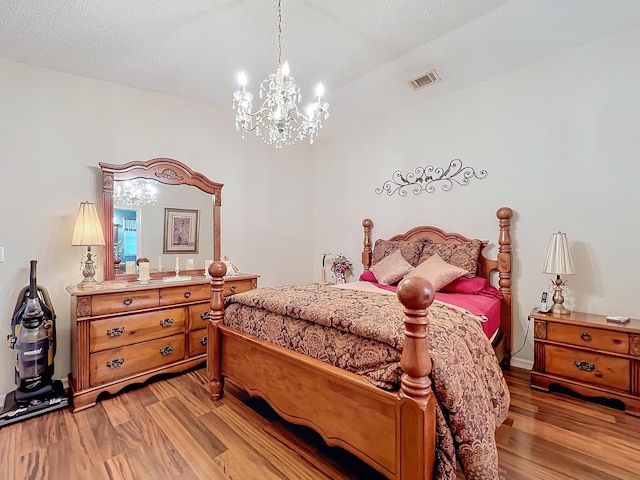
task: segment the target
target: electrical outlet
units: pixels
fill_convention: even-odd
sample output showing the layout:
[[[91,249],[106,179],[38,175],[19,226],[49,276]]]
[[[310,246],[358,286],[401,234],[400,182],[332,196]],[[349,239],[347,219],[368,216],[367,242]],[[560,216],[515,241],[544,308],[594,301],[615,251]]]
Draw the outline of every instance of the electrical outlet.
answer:
[[[4,247],[0,247],[0,263],[4,263],[5,259],[4,258]]]

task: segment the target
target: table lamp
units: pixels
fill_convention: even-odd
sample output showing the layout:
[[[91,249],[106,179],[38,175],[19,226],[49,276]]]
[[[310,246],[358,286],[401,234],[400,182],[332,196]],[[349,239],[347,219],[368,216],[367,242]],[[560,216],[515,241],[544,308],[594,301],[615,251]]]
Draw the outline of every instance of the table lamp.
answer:
[[[325,266],[326,262],[326,257],[332,253],[330,252],[323,252],[322,262],[321,277],[320,284],[324,285],[330,283],[326,281],[326,270]]]
[[[543,272],[556,275],[556,279],[551,283],[554,285],[553,304],[551,312],[555,314],[569,314],[570,310],[563,306],[564,299],[562,291],[566,281],[562,280],[560,275],[568,275],[575,274],[574,264],[569,250],[567,237],[565,233],[559,232],[552,234],[547,251]]]
[[[83,273],[84,280],[77,285],[80,288],[94,287],[98,282],[94,279],[95,271],[95,263],[92,258],[91,246],[104,246],[105,242],[101,224],[98,217],[94,202],[82,202],[76,218],[72,240],[72,246],[87,246],[87,252],[84,262]]]

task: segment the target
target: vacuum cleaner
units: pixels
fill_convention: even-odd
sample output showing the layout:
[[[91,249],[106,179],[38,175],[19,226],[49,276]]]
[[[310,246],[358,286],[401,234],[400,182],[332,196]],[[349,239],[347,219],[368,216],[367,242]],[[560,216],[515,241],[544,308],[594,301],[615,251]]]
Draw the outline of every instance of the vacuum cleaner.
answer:
[[[8,345],[16,351],[15,381],[18,388],[5,396],[4,408],[0,414],[0,427],[69,406],[69,399],[60,380],[53,380],[54,366],[53,359],[56,352],[56,333],[55,322],[56,316],[47,289],[36,283],[36,260],[30,260],[30,284],[21,290],[11,321],[11,332],[7,337]]]

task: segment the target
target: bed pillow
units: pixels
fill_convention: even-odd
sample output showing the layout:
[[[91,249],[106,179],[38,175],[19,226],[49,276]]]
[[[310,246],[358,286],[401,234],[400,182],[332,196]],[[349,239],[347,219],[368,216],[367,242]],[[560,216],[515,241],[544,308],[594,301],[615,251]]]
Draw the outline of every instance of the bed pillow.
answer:
[[[503,295],[501,291],[495,287],[484,277],[477,276],[473,278],[469,278],[461,277],[454,280],[450,283],[442,287],[440,291],[448,293],[455,293],[479,295],[489,296],[502,299]]]
[[[469,242],[457,243],[437,243],[425,244],[420,255],[419,264],[423,262],[436,253],[446,262],[459,267],[467,271],[464,277],[471,278],[476,276],[478,262],[482,245],[481,240],[473,240]]]
[[[406,261],[414,267],[418,265],[425,241],[421,240],[413,241],[400,241],[376,240],[372,256],[371,263],[372,266],[378,263],[395,251],[399,250]]]
[[[430,281],[437,292],[440,289],[468,272],[464,269],[446,262],[436,253],[431,256],[407,274],[405,278],[414,277],[419,277],[424,278]]]
[[[379,283],[377,279],[371,270],[364,270],[362,274],[360,275],[359,280],[364,282]]]
[[[396,283],[407,274],[412,271],[414,267],[404,258],[400,250],[398,249],[371,267],[370,270],[373,274],[380,284],[390,285]]]

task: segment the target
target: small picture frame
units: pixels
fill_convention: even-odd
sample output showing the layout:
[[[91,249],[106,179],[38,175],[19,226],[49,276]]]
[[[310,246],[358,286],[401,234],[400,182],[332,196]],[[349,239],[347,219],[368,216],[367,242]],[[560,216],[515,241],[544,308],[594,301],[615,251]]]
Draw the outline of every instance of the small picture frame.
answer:
[[[199,220],[200,210],[172,208],[164,208],[164,229],[163,254],[180,253],[198,253],[199,225]]]

